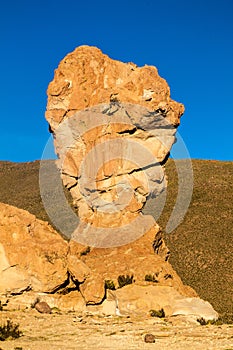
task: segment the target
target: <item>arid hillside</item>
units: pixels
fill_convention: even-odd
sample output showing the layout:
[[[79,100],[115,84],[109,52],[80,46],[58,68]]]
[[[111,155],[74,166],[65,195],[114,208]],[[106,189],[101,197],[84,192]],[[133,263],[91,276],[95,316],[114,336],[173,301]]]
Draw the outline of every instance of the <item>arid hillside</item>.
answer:
[[[191,204],[183,221],[172,233],[164,235],[167,244],[171,251],[170,261],[185,283],[193,287],[203,299],[208,300],[226,321],[233,322],[233,276],[232,272],[233,266],[233,244],[232,240],[233,226],[233,162],[228,162],[193,160],[194,182],[194,189]],[[0,202],[10,204],[27,210],[43,220],[49,220],[42,203],[39,186],[39,173],[40,161],[22,163],[0,162]],[[170,159],[166,166],[169,183],[167,199],[164,210],[159,220],[160,227],[165,227],[174,205],[177,192],[177,179],[174,162]],[[54,212],[59,212],[58,208],[54,208]],[[66,197],[71,201],[68,192]],[[153,212],[152,206],[149,212]],[[149,205],[153,205],[153,201]]]

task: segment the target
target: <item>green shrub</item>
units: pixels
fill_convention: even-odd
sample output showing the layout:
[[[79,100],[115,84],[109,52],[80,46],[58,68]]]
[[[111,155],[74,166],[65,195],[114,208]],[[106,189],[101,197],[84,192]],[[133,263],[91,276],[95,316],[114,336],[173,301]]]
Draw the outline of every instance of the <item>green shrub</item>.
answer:
[[[153,276],[155,275],[148,274],[146,275],[145,276],[145,281],[157,283],[160,282]]]
[[[207,325],[207,324],[206,320],[202,317],[200,318],[198,318],[197,321],[198,323],[199,321],[200,325]]]
[[[114,290],[116,289],[115,286],[114,282],[111,280],[105,280],[105,289]]]
[[[206,325],[221,325],[225,323],[220,319],[220,318],[216,320],[217,319],[211,320],[206,321],[203,317],[200,318],[199,319],[198,317],[197,322],[201,323],[199,324],[203,326]]]
[[[133,279],[133,275],[129,276],[130,275],[123,276],[125,275],[122,275],[118,276],[118,282],[119,288],[121,288],[126,285],[132,284],[134,282]]]
[[[162,307],[160,310],[150,310],[150,316],[153,317],[163,318],[165,317],[165,313]]]
[[[9,338],[11,339],[15,339],[20,337],[22,334],[22,333],[19,329],[19,324],[14,324],[11,320],[7,320],[6,324],[2,326],[0,326],[0,341],[4,341]]]

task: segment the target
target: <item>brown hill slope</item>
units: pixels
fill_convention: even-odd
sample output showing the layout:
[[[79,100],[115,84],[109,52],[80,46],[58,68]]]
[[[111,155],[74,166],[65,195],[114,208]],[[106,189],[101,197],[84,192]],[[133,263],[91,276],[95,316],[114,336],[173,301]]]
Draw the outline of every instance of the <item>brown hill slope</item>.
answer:
[[[233,244],[232,240],[233,226],[233,162],[228,162],[193,160],[194,180],[194,190],[191,205],[182,223],[170,234],[165,234],[165,240],[171,251],[170,261],[185,283],[193,287],[203,299],[210,301],[217,311],[228,321],[233,321],[233,273]],[[39,161],[23,163],[0,162],[0,201],[25,209],[34,214],[39,218],[45,220],[49,219],[43,207],[39,189]],[[167,164],[167,172],[169,183],[166,205],[158,223],[164,228],[165,227],[174,205],[177,191],[177,178],[173,161],[169,160]]]

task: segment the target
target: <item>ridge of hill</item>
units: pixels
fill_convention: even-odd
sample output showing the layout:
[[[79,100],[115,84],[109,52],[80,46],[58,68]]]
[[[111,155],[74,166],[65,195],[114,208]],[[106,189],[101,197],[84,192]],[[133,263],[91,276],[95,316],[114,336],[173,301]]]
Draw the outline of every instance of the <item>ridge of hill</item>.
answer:
[[[229,162],[198,160],[192,160],[194,176],[194,189],[191,203],[182,223],[170,234],[164,233],[165,241],[171,252],[170,261],[172,265],[184,282],[194,288],[201,297],[210,302],[226,322],[233,322],[233,243],[232,239],[233,227],[233,162]],[[6,203],[27,210],[38,218],[46,221],[50,221],[44,208],[40,194],[39,183],[39,175],[40,161],[21,163],[16,163],[0,161],[0,202]],[[169,179],[166,204],[162,214],[158,221],[161,227],[165,228],[175,203],[178,185],[174,161],[170,159],[166,165],[166,172]],[[65,191],[68,201],[72,202],[69,192]],[[153,212],[153,206],[149,210]]]

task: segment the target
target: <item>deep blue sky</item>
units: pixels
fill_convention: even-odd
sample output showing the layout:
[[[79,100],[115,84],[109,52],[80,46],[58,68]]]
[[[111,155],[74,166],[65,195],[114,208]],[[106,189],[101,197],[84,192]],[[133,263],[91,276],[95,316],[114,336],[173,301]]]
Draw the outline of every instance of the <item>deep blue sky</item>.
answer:
[[[184,140],[192,158],[228,160],[233,160],[232,140],[233,106],[233,0],[168,0],[164,1],[150,0],[140,1],[136,0],[98,1],[91,0],[51,1],[15,1],[1,2],[0,15],[0,33],[1,53],[0,57],[1,81],[1,121],[0,160],[25,161],[40,159],[45,144],[49,136],[47,124],[44,118],[47,85],[53,78],[54,70],[62,58],[76,47],[84,44],[97,46],[112,58],[127,62],[132,61],[139,65],[150,64],[157,67],[161,76],[170,84],[172,98],[185,104],[186,108],[179,131]]]

